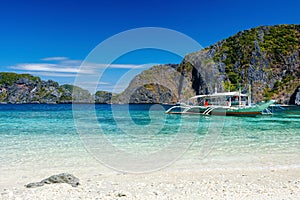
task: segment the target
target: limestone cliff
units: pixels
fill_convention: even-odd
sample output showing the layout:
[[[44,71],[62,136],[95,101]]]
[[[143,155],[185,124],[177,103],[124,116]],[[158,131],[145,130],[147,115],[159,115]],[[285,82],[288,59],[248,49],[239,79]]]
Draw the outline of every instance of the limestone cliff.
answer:
[[[190,96],[194,94],[194,91],[192,90],[191,79],[182,75],[177,69],[181,65],[158,65],[144,71],[133,79],[125,90],[125,91],[118,95],[113,98],[113,103],[175,103],[184,97]]]
[[[0,75],[0,103],[9,103],[13,104],[20,103],[65,103],[78,102],[76,103],[85,102],[92,102],[92,97],[87,90],[84,90],[78,87],[70,85],[64,85],[60,86],[57,82],[50,80],[46,81],[42,80],[38,77],[33,76],[28,74],[19,74],[2,72]]]
[[[127,89],[120,96],[118,100],[121,102],[128,101],[136,103],[144,102],[151,103],[157,102],[164,103],[169,103],[185,99],[194,94],[206,94],[214,92],[216,87],[219,91],[238,90],[236,89],[247,90],[249,83],[252,87],[253,101],[259,101],[271,99],[276,99],[281,103],[295,103],[294,96],[297,88],[300,84],[300,25],[277,25],[275,26],[262,26],[248,30],[242,31],[211,46],[194,53],[186,55],[181,64],[177,65],[164,65],[156,66],[142,73],[134,78]],[[157,98],[157,96],[164,96],[167,98],[161,99]],[[165,87],[164,91],[160,87]],[[184,78],[180,77],[181,74]]]

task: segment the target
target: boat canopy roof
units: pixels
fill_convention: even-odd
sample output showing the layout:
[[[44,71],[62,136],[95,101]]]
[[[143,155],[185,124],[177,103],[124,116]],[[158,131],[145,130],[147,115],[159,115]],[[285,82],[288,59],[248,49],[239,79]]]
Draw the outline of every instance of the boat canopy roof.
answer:
[[[205,95],[198,95],[190,98],[190,99],[205,98],[207,97],[212,98],[222,97],[231,96],[239,96],[243,97],[248,96],[247,94],[243,94],[239,92],[235,91],[237,92],[231,92],[217,93]]]

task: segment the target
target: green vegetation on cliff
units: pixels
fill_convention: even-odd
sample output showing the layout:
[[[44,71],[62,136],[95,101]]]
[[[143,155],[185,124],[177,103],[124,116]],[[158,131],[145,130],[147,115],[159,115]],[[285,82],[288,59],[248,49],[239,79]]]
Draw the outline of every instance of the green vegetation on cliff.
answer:
[[[64,89],[68,91],[72,94],[71,97],[71,98],[73,101],[86,102],[91,102],[91,96],[88,90],[86,90],[80,87],[68,84],[65,84],[59,87],[62,89]],[[64,95],[67,93],[64,93],[60,98],[60,100],[70,100],[70,95]]]
[[[59,103],[64,103],[79,102],[90,103],[94,101],[93,97],[88,91],[81,88],[77,86],[69,85],[64,85],[60,86],[57,82],[50,80],[46,81],[42,80],[38,77],[27,74],[18,74],[14,73],[0,72],[0,102],[3,103]]]
[[[31,81],[39,83],[41,82],[41,79],[39,77],[33,76],[29,74],[19,74],[7,72],[0,72],[0,84],[5,85],[11,86],[12,84],[17,82],[18,80],[23,79],[28,79],[26,80]]]
[[[274,70],[281,71],[281,68],[286,66],[290,63],[287,63],[289,57],[291,57],[297,53],[299,57],[300,39],[300,25],[277,25],[275,26],[263,26],[240,32],[233,36],[221,41],[213,58],[215,62],[223,62],[226,66],[225,70],[227,77],[227,79],[224,84],[227,89],[236,87],[240,83],[248,82],[247,75],[250,66],[257,67],[264,64],[263,69],[269,76],[272,76]],[[277,84],[276,87],[283,85],[296,77],[295,72],[288,71],[287,75],[282,77]],[[268,91],[276,91],[275,87],[274,89],[268,89]],[[268,92],[264,95],[271,96]],[[242,71],[244,76],[240,76]],[[212,46],[208,48],[213,48],[216,46]]]
[[[180,64],[168,65],[158,65],[144,71],[133,79],[128,87],[124,92],[120,94],[118,103],[133,99],[135,103],[142,102],[152,102],[158,96],[162,96],[168,94],[165,99],[161,102],[183,101],[196,94],[206,94],[215,92],[215,87],[219,92],[231,90],[231,91],[240,89],[245,92],[248,89],[249,83],[252,87],[252,99],[256,102],[271,99],[276,99],[281,103],[286,103],[293,102],[291,98],[300,84],[300,25],[277,25],[273,26],[262,26],[242,31],[230,37],[197,52],[193,52],[185,56],[184,60]],[[168,91],[160,89],[159,85],[169,89]]]

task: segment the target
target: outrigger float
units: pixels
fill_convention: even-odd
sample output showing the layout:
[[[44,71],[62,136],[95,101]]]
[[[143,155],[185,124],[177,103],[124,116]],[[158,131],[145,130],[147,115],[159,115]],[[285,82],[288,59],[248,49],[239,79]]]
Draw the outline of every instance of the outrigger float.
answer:
[[[242,94],[239,90],[235,92],[229,92],[219,93],[215,92],[214,94],[202,95],[198,95],[190,98],[187,103],[181,103],[178,105],[172,107],[165,112],[168,114],[193,114],[210,115],[243,116],[252,116],[266,114],[272,114],[272,112],[267,108],[271,105],[275,103],[275,99],[267,102],[262,102],[255,105],[251,103],[251,95],[246,94]]]

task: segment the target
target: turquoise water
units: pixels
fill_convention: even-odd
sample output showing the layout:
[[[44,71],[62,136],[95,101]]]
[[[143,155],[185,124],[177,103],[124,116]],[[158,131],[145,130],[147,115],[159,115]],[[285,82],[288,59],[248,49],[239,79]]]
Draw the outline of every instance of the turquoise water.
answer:
[[[254,164],[258,166],[287,165],[299,165],[300,133],[300,111],[298,107],[293,107],[284,110],[280,110],[271,116],[246,117],[198,116],[165,115],[164,111],[169,107],[163,107],[159,105],[104,105],[75,105],[72,111],[72,105],[65,105],[0,105],[0,168],[8,168],[22,165],[27,166],[50,165],[52,159],[57,161],[52,166],[67,165],[74,165],[74,163],[86,164],[97,159],[106,165],[119,170],[149,170],[163,167],[178,160],[182,167],[187,163],[197,166],[203,164],[202,160],[209,160],[209,166],[230,166],[237,163]],[[141,165],[148,165],[142,168]]]

